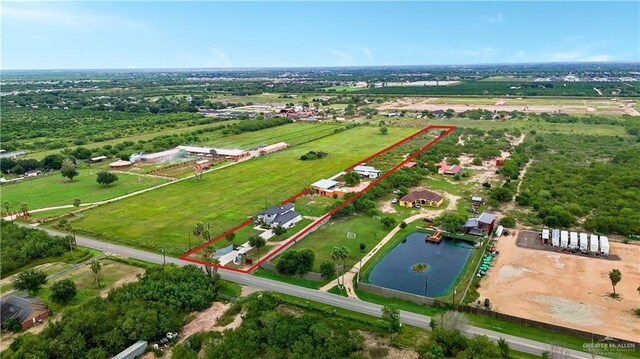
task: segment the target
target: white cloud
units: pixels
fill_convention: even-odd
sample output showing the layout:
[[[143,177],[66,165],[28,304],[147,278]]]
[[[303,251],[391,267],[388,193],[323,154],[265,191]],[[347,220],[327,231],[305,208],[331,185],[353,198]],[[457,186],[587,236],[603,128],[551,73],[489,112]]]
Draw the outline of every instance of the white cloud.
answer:
[[[494,16],[487,16],[483,18],[484,23],[485,22],[492,23],[497,23],[502,22],[505,18],[506,17],[499,12]]]
[[[334,55],[337,59],[338,65],[343,66],[348,66],[353,64],[353,58],[351,54],[347,52],[335,49],[330,49],[329,52]]]
[[[128,18],[112,14],[91,12],[66,3],[12,2],[3,2],[2,7],[2,21],[6,24],[23,25],[43,25],[76,28],[80,28],[84,30],[90,30],[95,28],[120,29],[138,29],[145,26],[141,23]]]
[[[213,56],[208,62],[210,67],[231,67],[232,63],[228,55],[223,51],[217,48],[210,48],[209,50]]]

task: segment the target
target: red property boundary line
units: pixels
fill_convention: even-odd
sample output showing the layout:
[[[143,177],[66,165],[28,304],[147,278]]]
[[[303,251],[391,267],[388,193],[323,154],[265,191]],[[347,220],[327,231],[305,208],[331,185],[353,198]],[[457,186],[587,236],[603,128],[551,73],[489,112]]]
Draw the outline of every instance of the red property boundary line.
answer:
[[[241,269],[208,263],[200,260],[189,258],[189,256],[230,234],[253,223],[253,219],[249,219],[238,226],[218,236],[211,240],[192,249],[179,257],[182,260],[211,267],[228,270],[241,273],[250,273],[257,269],[261,264],[279,254],[283,249],[287,248],[318,225],[349,204],[371,188],[376,185],[410,161],[455,130],[456,126],[430,125],[423,129],[389,146],[345,169],[345,172],[351,170],[355,167],[407,142],[414,138],[434,129],[441,129],[446,131],[444,132],[405,159],[371,183],[365,188],[346,200],[340,205],[318,219],[309,225],[292,237],[278,248],[247,269]],[[306,189],[283,201],[282,204],[288,203],[310,192]]]

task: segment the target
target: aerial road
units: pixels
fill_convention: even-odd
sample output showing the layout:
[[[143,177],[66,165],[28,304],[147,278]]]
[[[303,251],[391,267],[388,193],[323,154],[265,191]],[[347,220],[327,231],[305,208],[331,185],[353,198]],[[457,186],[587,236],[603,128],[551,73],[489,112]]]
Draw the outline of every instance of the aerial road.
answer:
[[[357,299],[344,297],[328,293],[241,273],[221,269],[217,271],[223,279],[258,289],[281,293],[377,317],[381,317],[382,306]],[[175,258],[96,240],[80,236],[75,236],[78,245],[102,251],[108,254],[113,254],[159,264],[168,263],[179,265],[194,265],[193,263]],[[480,335],[485,335],[494,341],[503,338],[507,341],[513,350],[538,355],[551,349],[551,345],[540,342],[468,325],[465,331],[467,336]],[[404,324],[423,328],[429,330],[431,317],[406,311],[401,311],[401,320]],[[562,352],[566,358],[605,358],[585,352],[562,348]],[[68,235],[62,232],[45,228],[39,228],[52,235],[63,236]],[[34,227],[29,225],[19,224],[26,227]]]

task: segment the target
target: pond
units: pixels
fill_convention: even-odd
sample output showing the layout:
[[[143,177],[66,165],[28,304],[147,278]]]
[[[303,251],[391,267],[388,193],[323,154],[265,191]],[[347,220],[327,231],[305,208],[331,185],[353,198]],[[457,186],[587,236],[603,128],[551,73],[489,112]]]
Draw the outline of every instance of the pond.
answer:
[[[413,232],[391,250],[373,269],[368,279],[371,283],[378,286],[419,295],[425,295],[425,285],[427,297],[436,297],[444,295],[459,276],[467,261],[474,246],[464,241],[445,239],[439,243],[425,242],[425,233],[419,232]]]

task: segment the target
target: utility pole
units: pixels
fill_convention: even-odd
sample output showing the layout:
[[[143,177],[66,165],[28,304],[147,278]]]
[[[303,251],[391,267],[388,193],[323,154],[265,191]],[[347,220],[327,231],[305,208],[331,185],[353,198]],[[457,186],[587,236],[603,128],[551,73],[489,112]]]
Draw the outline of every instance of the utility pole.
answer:
[[[166,264],[166,260],[165,253],[164,249],[161,249],[161,250],[163,257],[163,265],[164,265]]]
[[[455,301],[456,289],[454,289],[452,293],[452,304],[455,308]]]
[[[189,244],[189,249],[190,251],[192,247],[191,246],[191,231],[188,232]]]

